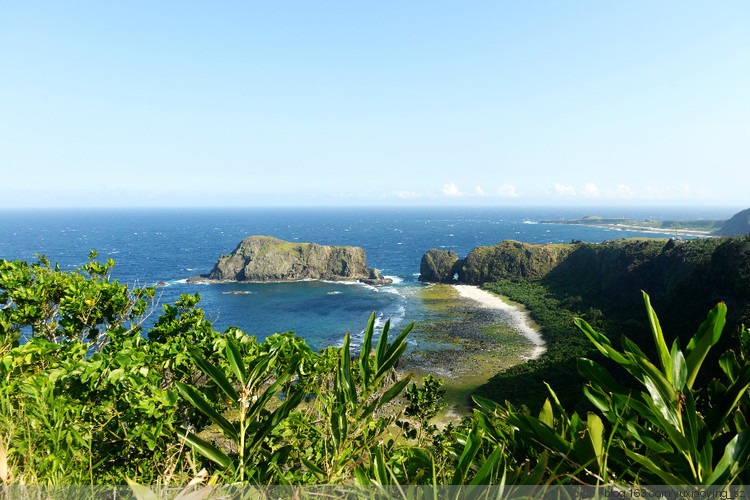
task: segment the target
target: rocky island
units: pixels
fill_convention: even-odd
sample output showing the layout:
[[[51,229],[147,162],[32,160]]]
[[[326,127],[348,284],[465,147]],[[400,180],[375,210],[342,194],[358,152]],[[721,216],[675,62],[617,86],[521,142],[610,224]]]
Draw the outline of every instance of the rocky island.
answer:
[[[280,282],[310,280],[355,280],[374,285],[390,284],[391,280],[380,275],[377,269],[367,268],[365,251],[361,247],[345,246],[329,246],[312,243],[293,243],[269,236],[251,236],[241,241],[234,251],[229,255],[222,255],[218,260],[209,274],[190,277],[187,282],[217,282],[228,281],[251,282]]]

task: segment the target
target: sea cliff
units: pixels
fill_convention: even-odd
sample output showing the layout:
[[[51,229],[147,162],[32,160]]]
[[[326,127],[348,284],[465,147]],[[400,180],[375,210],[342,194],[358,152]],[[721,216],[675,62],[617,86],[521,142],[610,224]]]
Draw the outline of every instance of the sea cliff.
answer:
[[[379,270],[367,268],[365,251],[361,247],[345,246],[329,246],[312,243],[293,243],[269,236],[252,236],[242,240],[231,254],[220,256],[210,273],[190,278],[189,282],[211,281],[274,282],[295,281],[316,279],[329,280],[356,280],[375,285],[387,284],[392,281],[379,275]]]

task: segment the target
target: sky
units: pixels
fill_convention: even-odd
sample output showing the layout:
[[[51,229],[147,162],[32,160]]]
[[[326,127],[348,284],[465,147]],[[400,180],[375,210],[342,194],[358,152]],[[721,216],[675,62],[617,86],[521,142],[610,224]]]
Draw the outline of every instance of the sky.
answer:
[[[750,206],[750,3],[746,0],[516,1],[338,1],[106,2],[0,1],[0,207],[251,206],[462,206],[601,205]]]

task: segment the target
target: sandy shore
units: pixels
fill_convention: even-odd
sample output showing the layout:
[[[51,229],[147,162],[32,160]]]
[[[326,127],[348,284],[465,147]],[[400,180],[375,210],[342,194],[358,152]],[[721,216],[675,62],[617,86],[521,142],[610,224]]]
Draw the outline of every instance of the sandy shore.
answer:
[[[480,307],[492,310],[502,311],[504,316],[509,316],[513,327],[521,335],[530,341],[535,346],[526,359],[538,359],[546,350],[545,343],[539,331],[531,327],[529,318],[527,313],[514,306],[506,303],[498,296],[490,293],[475,286],[465,285],[453,285],[461,297],[477,302]]]

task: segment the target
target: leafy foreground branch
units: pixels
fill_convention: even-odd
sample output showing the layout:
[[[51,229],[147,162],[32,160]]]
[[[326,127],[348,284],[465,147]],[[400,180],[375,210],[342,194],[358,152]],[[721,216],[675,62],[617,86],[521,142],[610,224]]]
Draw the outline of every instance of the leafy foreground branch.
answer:
[[[566,413],[552,389],[537,416],[477,396],[475,413],[456,427],[439,428],[430,421],[441,406],[440,383],[429,376],[420,386],[395,375],[394,366],[404,351],[411,325],[392,339],[388,322],[377,337],[371,316],[358,357],[352,358],[348,334],[342,347],[315,352],[292,333],[276,334],[260,343],[236,329],[216,333],[198,306],[199,296],[183,296],[173,305],[166,305],[148,332],[141,325],[154,289],[129,290],[108,277],[113,263],[100,264],[92,262],[74,272],[62,272],[43,259],[34,264],[0,261],[0,480],[4,484],[156,484],[163,485],[248,483],[258,485],[355,484],[379,487],[407,485],[708,484],[750,484],[750,397],[747,392],[750,381],[750,335],[743,327],[738,354],[730,350],[721,356],[718,369],[703,369],[705,356],[722,335],[727,309],[722,303],[712,310],[683,351],[676,340],[669,347],[647,296],[643,294],[658,359],[652,363],[635,344],[624,338],[621,351],[581,319],[575,322],[607,362],[607,366],[581,357],[577,370],[587,381],[583,391],[596,409],[584,415]]]

